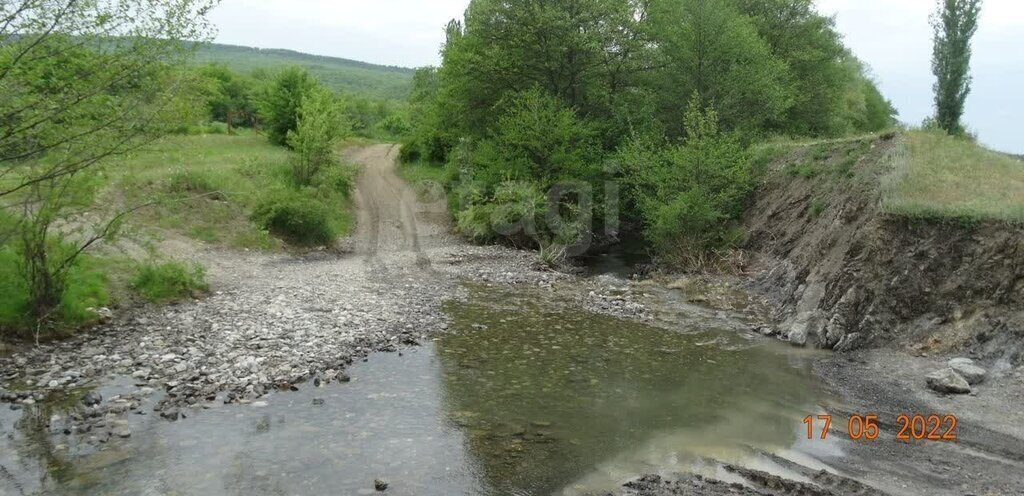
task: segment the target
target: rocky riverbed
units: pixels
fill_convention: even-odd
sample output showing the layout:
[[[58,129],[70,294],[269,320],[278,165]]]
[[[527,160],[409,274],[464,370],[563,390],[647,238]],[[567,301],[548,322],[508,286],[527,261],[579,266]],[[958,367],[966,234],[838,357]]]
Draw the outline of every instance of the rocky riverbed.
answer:
[[[77,396],[83,408],[64,419],[61,427],[68,432],[87,433],[95,443],[126,432],[115,420],[128,413],[154,413],[174,422],[188,415],[189,409],[207,407],[213,403],[254,403],[270,393],[346,380],[345,368],[375,351],[395,351],[418,343],[449,324],[440,306],[446,301],[465,298],[464,282],[553,289],[556,284],[572,279],[570,294],[583,306],[602,313],[650,318],[627,287],[617,288],[611,281],[584,280],[539,267],[534,253],[499,247],[470,246],[451,236],[435,204],[425,204],[393,174],[393,150],[385,145],[359,150],[352,158],[368,166],[358,189],[359,230],[345,243],[345,254],[328,251],[299,254],[274,254],[209,251],[196,246],[185,254],[207,265],[215,288],[208,297],[175,305],[124,309],[99,326],[65,341],[17,350],[0,359],[0,400],[16,410],[55,396]],[[129,378],[137,390],[114,398],[84,397],[88,387],[116,377]],[[139,411],[144,400],[159,391],[161,397],[153,412]]]

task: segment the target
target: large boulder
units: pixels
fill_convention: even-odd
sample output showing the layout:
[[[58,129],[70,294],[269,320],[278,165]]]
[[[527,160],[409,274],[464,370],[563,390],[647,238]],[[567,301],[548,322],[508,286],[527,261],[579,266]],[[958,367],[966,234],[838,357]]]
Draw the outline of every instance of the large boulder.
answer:
[[[967,380],[961,376],[951,368],[947,368],[932,373],[927,376],[926,380],[928,387],[940,393],[953,394],[967,394],[971,392],[971,387]]]
[[[970,358],[955,358],[949,361],[949,368],[953,370],[967,381],[971,385],[981,384],[985,380],[987,373],[985,369],[976,365]]]

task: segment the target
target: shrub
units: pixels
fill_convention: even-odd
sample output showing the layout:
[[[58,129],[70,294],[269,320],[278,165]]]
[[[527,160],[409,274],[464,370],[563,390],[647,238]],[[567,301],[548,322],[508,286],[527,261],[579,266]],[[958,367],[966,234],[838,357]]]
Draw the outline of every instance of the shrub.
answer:
[[[208,171],[190,170],[182,170],[172,174],[169,178],[165,187],[165,190],[171,193],[187,194],[192,195],[204,195],[217,193],[214,199],[223,200],[225,196],[222,191],[221,181],[212,173]]]
[[[298,67],[290,67],[278,73],[263,92],[258,103],[268,136],[271,142],[278,145],[286,145],[288,133],[297,129],[299,109],[305,96],[316,87],[317,83],[307,71]]]
[[[751,161],[746,151],[735,136],[722,134],[718,131],[716,113],[710,109],[701,109],[695,99],[691,104],[685,119],[687,139],[682,145],[664,145],[653,139],[637,137],[619,152],[619,160],[624,167],[631,206],[638,210],[644,225],[644,235],[659,254],[675,262],[703,259],[704,253],[730,247],[738,237],[736,226],[746,201],[755,184]]]
[[[274,235],[293,245],[302,246],[325,246],[333,243],[337,237],[339,232],[330,220],[333,213],[325,203],[314,198],[307,197],[298,192],[287,192],[269,195],[253,212],[253,220]]]
[[[108,282],[102,271],[96,267],[97,263],[95,257],[85,256],[79,258],[69,271],[64,282],[64,288],[54,316],[49,323],[59,326],[68,327],[78,326],[94,320],[96,316],[90,309],[104,306],[109,303]],[[9,245],[0,247],[0,336],[14,334],[27,335],[37,323],[32,320],[29,289],[24,277],[22,256],[16,247]]]
[[[345,119],[333,94],[328,90],[321,87],[315,87],[305,93],[297,112],[297,120],[296,129],[287,131],[287,144],[297,153],[292,159],[293,180],[297,186],[310,186],[320,171],[339,165],[334,148],[334,141],[346,133],[350,127]]]
[[[671,202],[656,208],[650,218],[646,236],[658,253],[672,260],[679,261],[696,253],[707,252],[730,247],[738,241],[741,233],[732,225],[730,217],[722,210],[714,199],[700,189],[694,189],[680,194]]]
[[[199,264],[187,265],[177,262],[148,262],[138,266],[135,274],[131,281],[132,287],[142,296],[149,301],[158,303],[172,301],[189,297],[208,290],[208,285],[205,280],[205,271]]]
[[[347,197],[353,190],[356,178],[356,171],[353,167],[342,164],[337,164],[320,172],[314,181],[314,185],[332,192],[340,193]]]

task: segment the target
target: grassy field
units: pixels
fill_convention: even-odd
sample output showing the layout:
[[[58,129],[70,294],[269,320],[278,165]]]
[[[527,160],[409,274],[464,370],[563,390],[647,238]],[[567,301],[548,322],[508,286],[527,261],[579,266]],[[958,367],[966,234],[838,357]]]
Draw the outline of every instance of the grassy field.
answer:
[[[289,150],[269,144],[265,137],[252,133],[245,133],[237,136],[221,135],[177,136],[168,138],[146,150],[124,160],[113,168],[122,175],[114,192],[123,195],[126,204],[138,204],[153,200],[159,203],[138,213],[133,221],[135,225],[156,227],[179,233],[206,243],[241,249],[273,249],[281,246],[281,242],[253,220],[253,212],[269,198],[290,191]],[[353,225],[347,194],[340,191],[329,192],[322,189],[302,194],[318,198],[331,207],[331,227],[340,235],[347,233]]]
[[[883,207],[887,213],[928,218],[954,218],[972,220],[998,220],[1016,223],[1024,222],[1024,160],[989,150],[968,141],[953,138],[939,133],[912,130],[904,136],[901,148],[894,156],[892,174],[883,180]]]
[[[80,258],[69,274],[67,289],[55,319],[57,336],[99,318],[93,309],[139,299],[156,302],[165,302],[192,296],[207,290],[202,267],[166,259],[155,247],[155,241],[172,233],[183,235],[214,246],[238,249],[279,249],[286,243],[305,246],[307,240],[327,244],[350,231],[354,223],[349,198],[354,169],[347,166],[320,176],[316,185],[297,189],[293,184],[289,162],[292,152],[270,144],[264,136],[247,131],[240,135],[215,134],[168,137],[138,152],[105,165],[101,176],[102,191],[94,202],[104,219],[135,205],[151,204],[129,216],[124,237],[146,249],[146,253],[129,255],[118,249],[98,249]],[[15,238],[0,244],[0,335],[28,336],[31,330],[28,308],[28,289],[21,272],[21,252]],[[298,239],[270,231],[280,223],[312,232],[314,237]],[[0,215],[0,223],[11,222]]]
[[[342,92],[359,94],[369,97],[397,100],[404,100],[412,87],[413,69],[377,65],[345,59],[312,55],[286,50],[259,49],[237,46],[212,44],[200,49],[196,55],[196,63],[204,63],[215,62],[222,63],[234,70],[247,73],[257,69],[274,70],[287,65],[296,65],[304,67],[331,89]]]

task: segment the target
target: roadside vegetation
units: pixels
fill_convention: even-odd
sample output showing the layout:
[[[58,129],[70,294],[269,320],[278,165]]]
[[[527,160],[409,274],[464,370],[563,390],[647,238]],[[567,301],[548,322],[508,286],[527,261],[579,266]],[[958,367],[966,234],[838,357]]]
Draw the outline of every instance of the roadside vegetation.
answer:
[[[880,131],[895,126],[893,106],[881,96],[867,69],[844,47],[831,19],[817,13],[811,0],[684,0],[647,2],[642,5],[627,1],[548,2],[542,5],[473,0],[464,19],[449,23],[441,67],[418,70],[409,99],[411,127],[401,150],[408,176],[439,177],[422,171],[425,163],[443,169],[456,228],[471,239],[539,248],[545,261],[583,253],[590,247],[640,233],[664,261],[685,266],[707,259],[706,254],[730,249],[739,239],[738,222],[759,171],[751,145],[780,136],[827,138]]]
[[[159,239],[179,234],[217,247],[241,249],[328,247],[351,229],[350,195],[356,170],[338,159],[340,143],[349,139],[376,139],[404,133],[408,129],[404,104],[359,94],[337,94],[303,68],[278,66],[241,73],[219,64],[196,64],[195,52],[211,31],[205,16],[215,0],[118,0],[104,3],[75,3],[66,8],[43,2],[36,7],[10,11],[0,29],[0,111],[4,118],[0,132],[0,285],[0,338],[46,338],[107,317],[106,307],[138,299],[160,302],[200,295],[207,286],[202,268],[165,259],[159,252]],[[37,34],[34,26],[54,26]]]

